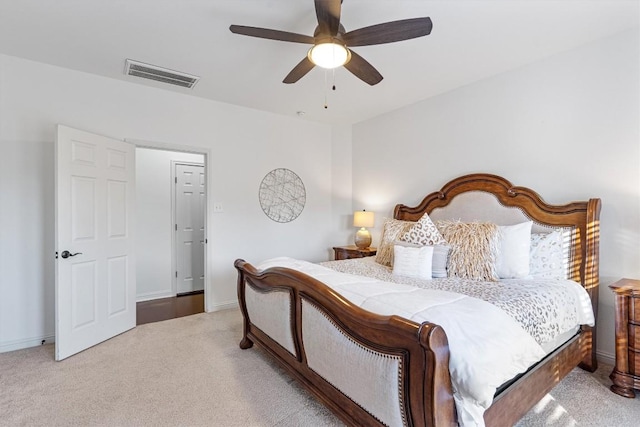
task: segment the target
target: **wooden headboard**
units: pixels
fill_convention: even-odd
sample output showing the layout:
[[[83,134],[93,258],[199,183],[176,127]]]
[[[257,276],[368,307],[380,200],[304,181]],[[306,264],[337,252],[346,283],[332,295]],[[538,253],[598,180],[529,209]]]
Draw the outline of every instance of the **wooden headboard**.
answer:
[[[394,219],[416,221],[426,212],[431,216],[434,211],[452,206],[452,201],[459,196],[480,192],[492,195],[498,202],[494,204],[506,210],[516,210],[524,219],[528,218],[541,229],[564,229],[569,231],[569,255],[568,278],[582,284],[589,294],[593,305],[594,315],[597,315],[599,276],[599,216],[601,208],[600,199],[596,198],[559,205],[547,204],[535,190],[524,187],[515,186],[505,179],[496,175],[479,173],[462,176],[447,183],[438,191],[428,194],[419,205],[414,207],[398,204],[394,210]],[[461,218],[449,216],[448,219],[475,220],[488,221],[486,213],[479,207],[475,212],[473,207],[466,206],[467,214],[474,217]],[[504,217],[515,217],[511,214]],[[595,330],[593,338],[595,342]]]

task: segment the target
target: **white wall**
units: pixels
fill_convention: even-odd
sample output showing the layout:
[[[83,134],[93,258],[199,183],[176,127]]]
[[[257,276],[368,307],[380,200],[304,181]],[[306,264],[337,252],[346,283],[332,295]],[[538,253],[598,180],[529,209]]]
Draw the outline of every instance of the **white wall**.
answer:
[[[349,124],[348,125],[336,126],[332,129],[332,156],[333,174],[332,178],[333,210],[332,215],[333,221],[332,246],[341,246],[353,244],[354,237],[356,230],[352,225],[353,208],[352,203],[352,128]],[[330,258],[333,259],[334,254],[330,247]]]
[[[214,202],[223,204],[225,212],[208,217],[209,256],[206,264],[211,272],[211,292],[206,293],[208,308],[215,309],[236,304],[234,259],[241,257],[253,263],[272,256],[289,255],[316,261],[327,260],[334,231],[332,200],[332,130],[329,126],[230,105],[56,67],[0,54],[0,220],[3,225],[0,246],[0,352],[37,344],[43,339],[52,339],[54,331],[54,183],[53,162],[55,127],[58,123],[119,139],[150,141],[209,149],[208,169],[209,207]],[[285,224],[273,222],[263,212],[258,202],[258,188],[262,179],[271,169],[287,167],[299,175],[306,187],[307,201],[304,211],[295,221]]]
[[[196,163],[204,163],[204,155],[199,154],[144,148],[136,148],[136,289],[137,301],[176,296],[172,286],[173,279],[172,262],[172,237],[173,233],[172,208],[172,161],[178,161]]]
[[[618,35],[442,95],[353,126],[332,127],[192,97],[0,55],[0,223],[0,352],[28,346],[53,337],[54,299],[53,140],[57,123],[121,139],[152,141],[199,147],[211,151],[208,167],[209,203],[222,203],[226,211],[209,217],[210,256],[207,261],[212,277],[206,303],[213,309],[236,303],[233,260],[240,257],[254,262],[275,255],[289,255],[316,261],[329,259],[331,246],[351,243],[354,230],[350,225],[352,209],[374,210],[378,229],[384,215],[390,216],[395,203],[417,204],[424,195],[460,174],[483,171],[502,175],[516,184],[536,188],[550,204],[599,196],[603,201],[601,236],[601,300],[599,316],[599,350],[605,357],[613,354],[613,300],[606,285],[620,277],[640,277],[640,149],[638,93],[638,31]],[[265,216],[257,201],[258,185],[266,173],[277,167],[290,168],[302,178],[307,190],[307,205],[299,218],[288,224],[275,223]]]
[[[476,83],[355,125],[353,131],[353,184],[354,206],[366,208],[391,217],[395,203],[415,205],[428,193],[436,190],[451,179],[467,173],[486,172],[503,176],[515,184],[534,188],[551,204],[598,197],[602,199],[600,254],[601,287],[598,332],[598,348],[601,356],[612,357],[614,353],[613,297],[607,285],[621,277],[640,278],[640,227],[639,38],[637,30],[620,34]]]

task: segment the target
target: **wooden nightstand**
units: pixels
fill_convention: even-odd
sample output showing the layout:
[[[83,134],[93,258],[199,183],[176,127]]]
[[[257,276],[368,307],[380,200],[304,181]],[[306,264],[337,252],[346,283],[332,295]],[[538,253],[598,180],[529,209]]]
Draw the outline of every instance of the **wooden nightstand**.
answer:
[[[614,382],[610,389],[615,393],[625,397],[634,398],[635,394],[634,389],[640,389],[640,280],[622,279],[608,286],[615,292],[615,338],[616,342],[615,355],[615,367],[609,378]]]
[[[377,252],[376,248],[372,247],[361,249],[354,245],[346,246],[333,247],[335,257],[334,260],[340,260],[356,258],[360,258],[372,256],[375,256]]]

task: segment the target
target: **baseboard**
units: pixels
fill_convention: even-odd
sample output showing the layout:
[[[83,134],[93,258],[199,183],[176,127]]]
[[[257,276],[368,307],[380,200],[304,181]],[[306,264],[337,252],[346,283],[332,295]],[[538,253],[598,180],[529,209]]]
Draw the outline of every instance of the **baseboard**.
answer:
[[[47,336],[37,337],[26,339],[10,341],[0,343],[0,353],[8,352],[42,345],[43,343],[50,344],[55,342],[55,335],[51,335]],[[233,300],[227,302],[214,304],[213,306],[209,308],[208,312],[213,312],[231,309],[238,309],[238,300]],[[155,299],[164,297],[166,296],[155,296],[155,297],[147,295],[145,298],[137,301],[141,301]]]
[[[44,344],[50,344],[55,342],[55,338],[54,334],[49,336],[45,336],[26,339],[20,340],[9,341],[4,343],[0,343],[0,353],[8,352],[38,346]]]
[[[152,300],[157,299],[172,297],[176,296],[176,295],[169,292],[164,291],[162,292],[154,292],[150,293],[140,294],[136,296],[136,302],[140,302]]]
[[[233,300],[225,303],[221,303],[213,304],[214,305],[208,308],[210,309],[206,311],[208,312],[213,312],[231,309],[237,308],[239,307],[238,302],[237,300]]]
[[[615,355],[611,353],[596,350],[596,357],[599,362],[605,363],[611,365],[615,365]]]

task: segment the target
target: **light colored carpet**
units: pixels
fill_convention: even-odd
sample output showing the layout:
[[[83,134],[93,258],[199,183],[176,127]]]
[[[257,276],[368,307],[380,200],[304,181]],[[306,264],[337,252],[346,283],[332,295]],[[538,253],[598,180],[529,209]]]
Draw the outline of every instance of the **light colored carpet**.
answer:
[[[237,309],[214,313],[206,313],[141,326],[61,362],[54,362],[52,345],[0,354],[0,426],[317,426],[341,426],[341,422],[311,396],[299,387],[283,370],[258,349],[241,350],[238,346],[242,331],[241,316]],[[595,376],[576,369],[517,425],[524,427],[535,426],[638,426],[640,418],[640,398],[625,399],[610,392],[604,383],[611,366],[601,368]]]

